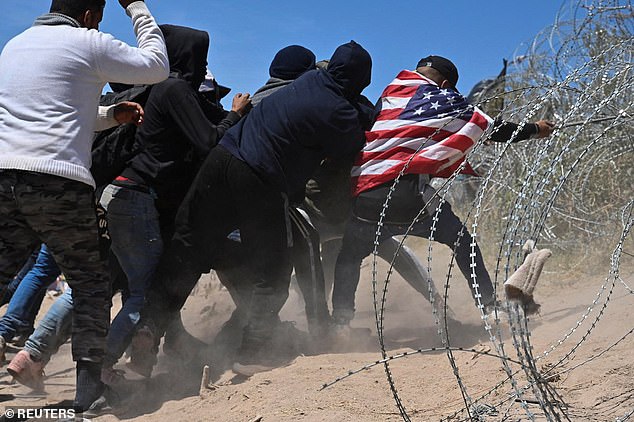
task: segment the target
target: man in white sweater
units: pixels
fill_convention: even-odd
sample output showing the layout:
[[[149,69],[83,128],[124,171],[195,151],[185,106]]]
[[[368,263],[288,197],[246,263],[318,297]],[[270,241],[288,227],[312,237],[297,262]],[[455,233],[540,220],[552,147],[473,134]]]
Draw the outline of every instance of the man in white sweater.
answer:
[[[40,16],[31,27],[8,42],[0,55],[0,283],[10,280],[38,244],[46,243],[73,290],[74,307],[72,337],[73,358],[77,363],[77,385],[74,405],[76,410],[82,412],[93,408],[102,401],[103,386],[99,380],[110,316],[110,283],[104,263],[99,256],[97,226],[94,203],[94,181],[90,173],[93,132],[97,129],[98,100],[104,85],[109,82],[132,84],[154,84],[168,78],[169,67],[164,38],[154,19],[143,1],[118,0],[132,20],[139,48],[133,48],[98,30],[106,0],[52,0],[50,13]]]

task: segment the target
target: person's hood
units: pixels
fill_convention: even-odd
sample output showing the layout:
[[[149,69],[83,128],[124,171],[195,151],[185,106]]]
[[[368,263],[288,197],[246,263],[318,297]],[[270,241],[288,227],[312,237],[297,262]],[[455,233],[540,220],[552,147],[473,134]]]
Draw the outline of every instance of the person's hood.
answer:
[[[271,78],[275,78],[283,80],[294,80],[307,71],[315,69],[315,62],[316,58],[313,52],[306,48],[298,45],[291,45],[280,50],[275,56],[270,66],[269,71]]]
[[[170,65],[170,71],[179,74],[181,78],[187,81],[196,89],[201,85],[206,75],[207,57],[209,46],[209,36],[207,32],[198,30],[191,28],[165,24],[167,25],[159,25],[165,39]]]
[[[356,99],[361,93],[371,82],[371,73],[372,61],[368,52],[360,45],[353,41],[339,46],[335,51],[328,64],[327,71],[342,90],[346,98],[351,99]]]

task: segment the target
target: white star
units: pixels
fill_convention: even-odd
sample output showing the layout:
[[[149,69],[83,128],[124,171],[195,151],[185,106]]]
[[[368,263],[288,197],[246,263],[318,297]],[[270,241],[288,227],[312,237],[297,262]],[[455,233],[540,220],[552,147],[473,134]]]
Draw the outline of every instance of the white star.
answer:
[[[441,107],[442,106],[440,106],[438,101],[434,102],[433,102],[430,107],[431,108],[435,110],[436,110]]]
[[[447,89],[444,89],[440,90],[440,95],[442,95],[446,96],[450,93],[449,92]]]
[[[423,99],[425,100],[432,99],[430,98],[434,95],[432,93],[428,92],[423,95]]]
[[[417,109],[414,112],[414,114],[418,116],[423,114],[424,112],[423,107],[421,107]]]
[[[455,97],[453,96],[449,96],[451,97],[447,97],[447,100],[448,104],[452,105],[452,104],[456,102]]]

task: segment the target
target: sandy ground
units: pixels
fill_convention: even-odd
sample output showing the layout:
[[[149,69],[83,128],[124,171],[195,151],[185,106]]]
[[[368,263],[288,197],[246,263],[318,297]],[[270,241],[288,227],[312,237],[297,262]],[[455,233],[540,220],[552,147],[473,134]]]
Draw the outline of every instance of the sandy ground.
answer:
[[[213,341],[233,308],[229,295],[218,283],[213,274],[204,276],[183,311],[184,324],[193,335],[212,345],[199,351],[200,358],[193,365],[181,366],[163,356],[151,380],[131,379],[129,393],[131,405],[124,414],[101,416],[99,421],[395,421],[402,420],[382,364],[358,373],[322,390],[322,386],[381,358],[373,311],[369,267],[367,263],[357,295],[358,311],[353,326],[372,328],[372,334],[359,339],[349,352],[314,353],[312,349],[298,350],[299,355],[289,365],[245,379],[235,375],[230,369],[231,346]],[[542,305],[541,313],[530,318],[528,324],[534,356],[550,351],[535,364],[542,373],[565,357],[545,382],[561,396],[557,398],[566,404],[565,413],[574,421],[613,421],[634,410],[634,336],[625,336],[634,328],[634,295],[620,281],[603,289],[609,266],[598,260],[595,265],[605,269],[605,275],[564,277],[546,267],[535,294],[536,301]],[[409,418],[416,421],[451,420],[469,420],[458,378],[469,400],[477,400],[507,378],[500,359],[470,351],[453,351],[458,377],[454,374],[447,351],[441,350],[417,354],[390,362],[391,373],[399,399]],[[390,355],[441,346],[429,303],[396,275],[389,290],[385,316],[385,343]],[[12,383],[5,370],[0,377],[1,399],[5,405],[42,406],[72,399],[74,392],[74,367],[70,357],[70,347],[66,343],[46,368],[46,396],[33,395],[24,387]],[[449,302],[457,321],[449,325],[450,346],[496,353],[461,275],[457,274],[452,277]],[[525,410],[519,402],[509,399],[513,387],[507,382],[478,402],[486,420],[530,420],[529,413],[537,420],[546,420],[533,389],[524,390]],[[301,298],[294,289],[282,313],[282,319],[296,321],[297,329],[305,329]],[[502,341],[509,358],[519,360],[509,330],[508,316],[502,312],[496,334]],[[444,280],[449,257],[447,248],[439,247],[435,251],[433,276],[439,285]],[[211,365],[211,386],[199,394],[203,364]],[[630,286],[634,285],[631,260],[621,265],[621,278]],[[525,385],[526,378],[521,371],[513,377],[520,391]],[[520,370],[519,364],[509,363],[513,371]],[[54,300],[46,298],[44,309]],[[597,304],[587,313],[594,300]]]

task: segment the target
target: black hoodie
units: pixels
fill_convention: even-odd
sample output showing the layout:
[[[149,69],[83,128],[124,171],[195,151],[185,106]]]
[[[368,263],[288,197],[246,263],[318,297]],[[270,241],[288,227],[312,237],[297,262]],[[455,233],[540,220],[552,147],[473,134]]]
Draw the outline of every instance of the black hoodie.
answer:
[[[165,38],[172,75],[165,81],[153,86],[145,106],[144,122],[137,132],[137,140],[144,149],[128,163],[128,167],[121,175],[135,182],[152,188],[158,196],[156,203],[162,222],[169,223],[193,179],[199,163],[217,143],[227,129],[239,120],[239,115],[232,111],[216,126],[207,119],[200,103],[197,91],[205,76],[209,43],[209,37],[206,32],[184,27],[169,25],[160,25]]]
[[[327,157],[335,158],[352,155],[359,151],[364,144],[364,126],[367,119],[358,102],[361,91],[370,83],[371,59],[368,53],[358,44],[352,41],[339,47],[332,57],[327,71],[315,70],[307,72],[292,83],[265,98],[237,125],[228,131],[220,143],[234,155],[244,161],[260,176],[295,200],[301,200],[307,180],[314,172],[321,161]]]

